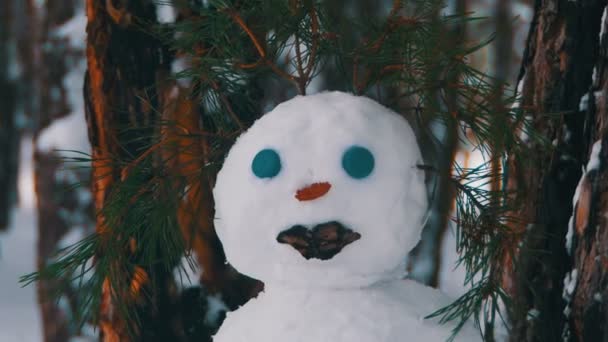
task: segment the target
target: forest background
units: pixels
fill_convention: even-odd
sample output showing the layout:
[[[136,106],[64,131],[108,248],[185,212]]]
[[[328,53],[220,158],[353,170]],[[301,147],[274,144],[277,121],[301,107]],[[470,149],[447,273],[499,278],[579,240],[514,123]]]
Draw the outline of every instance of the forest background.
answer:
[[[43,286],[22,288],[18,281],[19,277],[37,269],[59,248],[68,247],[96,229],[92,214],[92,196],[86,187],[70,192],[64,191],[69,185],[87,179],[87,170],[66,169],[57,160],[57,150],[73,150],[89,153],[90,149],[82,90],[86,68],[85,52],[87,19],[84,4],[75,0],[66,1],[4,0],[0,5],[0,147],[0,238],[0,341],[52,341],[57,331],[69,318],[72,304],[66,299],[55,305],[48,304],[49,292]],[[470,57],[470,63],[480,70],[507,82],[514,88],[519,74],[525,43],[533,13],[532,1],[478,0],[450,0],[444,10],[446,14],[453,13],[457,8],[489,19],[468,24],[465,32],[467,40],[480,41],[497,32],[494,41]],[[436,229],[429,229],[420,248],[414,252],[409,263],[411,277],[439,288],[456,298],[468,290],[464,285],[465,270],[456,267],[457,255],[453,228],[443,220],[446,208],[438,208],[429,221],[437,220]],[[355,16],[389,12],[392,2],[360,0],[356,1],[332,1],[335,13],[350,13]],[[453,157],[472,168],[480,162],[478,153],[461,144]],[[86,325],[81,329],[68,329],[73,340],[94,340],[96,335],[92,326]],[[160,5],[156,9],[159,22],[168,24],[176,19],[177,15],[172,7]],[[307,87],[308,94],[325,88],[331,81],[320,76]],[[197,286],[200,274],[193,272],[181,287]],[[269,95],[279,100],[291,96],[274,87]],[[183,67],[177,59],[170,68],[178,73]]]

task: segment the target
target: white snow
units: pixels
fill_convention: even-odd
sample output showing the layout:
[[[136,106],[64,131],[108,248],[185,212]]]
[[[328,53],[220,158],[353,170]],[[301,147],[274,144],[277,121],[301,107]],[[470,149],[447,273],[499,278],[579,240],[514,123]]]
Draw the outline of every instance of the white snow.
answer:
[[[589,93],[585,93],[581,98],[579,102],[579,111],[583,112],[587,110],[589,105]],[[603,91],[599,90],[601,91],[595,91],[593,94],[596,102],[599,97],[603,96]]]
[[[179,265],[174,269],[173,274],[177,284],[178,288],[183,289],[193,285],[198,285],[202,270],[199,268],[197,263],[191,264],[188,257],[184,256],[181,261]]]
[[[566,305],[563,311],[564,316],[567,318],[571,315],[571,308],[570,303],[578,282],[578,270],[574,268],[571,272],[567,273],[564,279],[563,283],[564,285],[562,294],[562,298],[566,301]],[[568,325],[565,325],[563,335],[566,336],[569,334],[569,329]]]
[[[450,303],[450,299],[437,290],[425,286],[410,280],[400,280],[360,289],[356,288],[334,291],[324,291],[317,289],[296,289],[281,287],[268,287],[266,291],[236,311],[228,313],[226,320],[214,338],[214,342],[255,342],[278,341],[301,342],[313,341],[318,342],[392,342],[400,341],[437,342],[447,341],[454,324],[439,325],[436,319],[423,319],[431,312]],[[471,325],[466,325],[454,341],[461,342],[481,341],[478,331]]]
[[[87,18],[83,11],[81,11],[71,19],[59,27],[55,29],[54,34],[59,36],[68,38],[69,43],[71,47],[76,48],[83,50],[85,49],[86,41],[87,33],[86,35]]]
[[[239,271],[269,283],[288,282],[300,286],[325,284],[334,287],[365,286],[380,280],[400,278],[403,274],[403,265],[406,255],[418,242],[427,206],[423,172],[415,167],[422,160],[413,132],[403,118],[369,99],[335,92],[296,98],[281,104],[264,116],[239,138],[230,152],[219,175],[214,192],[216,203],[216,228],[225,248],[228,259]],[[331,260],[306,260],[288,245],[276,243],[276,238],[279,233],[297,224],[311,226],[336,220],[362,235],[361,239],[348,246]],[[370,177],[358,180],[349,177],[342,168],[341,160],[346,149],[354,145],[365,146],[375,157],[375,167]],[[257,152],[271,147],[280,153],[282,171],[273,179],[257,179],[251,171],[251,163]],[[328,194],[314,201],[301,202],[293,198],[297,190],[311,184],[328,181],[332,187]],[[379,245],[384,247],[370,258],[370,255]],[[241,241],[251,241],[244,245]]]
[[[523,90],[527,75],[525,71],[524,74],[518,83],[515,94],[515,100],[511,107],[512,110],[516,110],[520,109],[521,105],[521,101],[523,94]],[[519,134],[519,138],[524,142],[529,142],[529,136],[527,127],[531,126],[533,120],[532,116],[527,114],[524,117],[523,127],[520,130]]]
[[[569,300],[574,292],[574,289],[575,291],[578,280],[578,271],[577,269],[573,269],[570,273],[566,274],[564,281],[564,290],[563,297],[564,299]]]
[[[528,321],[535,320],[540,315],[540,311],[534,308],[532,309],[530,309],[527,314],[527,319]]]
[[[437,321],[422,319],[437,309],[450,303],[449,299],[436,290],[408,280],[402,280],[406,255],[419,241],[427,204],[424,174],[415,166],[422,160],[415,136],[408,123],[400,116],[369,99],[338,92],[328,92],[304,97],[300,96],[281,104],[260,119],[238,139],[230,151],[218,176],[214,192],[216,204],[216,230],[223,244],[228,261],[243,273],[265,282],[265,292],[228,316],[214,342],[304,341],[333,342],[393,342],[415,332],[416,341],[442,341],[449,337],[453,325],[438,325]],[[277,243],[277,235],[296,225],[309,227],[336,220],[362,236],[328,260],[306,259],[291,245]],[[351,178],[341,165],[343,154],[352,146],[363,146],[373,154],[374,168],[368,177],[360,179]],[[252,171],[252,161],[259,151],[271,148],[278,153],[281,168],[273,178],[257,178]],[[325,182],[331,185],[328,192],[314,200],[300,201],[294,196],[298,190],[310,185]],[[457,341],[479,341],[479,333],[468,324]]]
[[[602,140],[600,139],[593,144],[589,160],[585,168],[583,168],[581,177],[575,191],[572,202],[573,208],[573,213],[569,219],[568,230],[566,236],[566,242],[565,246],[568,253],[571,254],[572,250],[572,242],[574,231],[574,211],[579,200],[581,190],[585,180],[589,171],[600,168],[600,155],[602,148]]]
[[[66,75],[63,81],[63,86],[67,92],[68,96],[67,100],[71,113],[60,119],[53,121],[51,125],[42,131],[37,140],[37,149],[47,152],[55,149],[60,150],[73,150],[86,153],[90,153],[90,145],[88,137],[83,95],[84,79],[87,66],[85,58],[79,58]],[[86,30],[87,18],[84,11],[84,8],[80,8],[78,13],[70,20],[56,29],[55,34],[67,38],[72,48],[84,52],[86,40]]]
[[[580,196],[580,192],[582,188],[586,175],[585,171],[583,169],[583,173],[575,190],[575,193],[572,200],[573,212],[569,220],[568,226],[568,230],[566,236],[566,241],[565,246],[567,251],[570,256],[572,252],[572,245],[574,230],[574,213],[578,201]]]
[[[212,326],[216,325],[218,320],[221,316],[221,314],[227,312],[229,309],[219,296],[208,295],[207,298],[207,311],[205,315],[204,320],[207,325]]]
[[[73,150],[86,153],[90,153],[90,144],[88,139],[87,126],[84,111],[84,102],[82,94],[82,90],[84,83],[84,76],[86,69],[86,61],[82,58],[78,63],[66,76],[64,80],[64,85],[69,95],[68,99],[72,112],[68,115],[64,117],[53,121],[51,125],[42,131],[37,140],[37,148],[42,151],[50,151],[55,149],[62,150]]]
[[[592,170],[597,169],[600,167],[600,155],[602,148],[602,140],[600,139],[594,143],[588,163],[587,162],[586,172],[588,172]]]
[[[596,292],[593,297],[596,302],[600,302],[601,303],[603,301],[602,294],[598,292]]]
[[[597,81],[598,73],[597,67],[594,67],[592,75],[592,85],[595,86]]]
[[[573,223],[574,216],[572,215],[569,220],[568,226],[568,230],[566,236],[565,248],[566,248],[568,254],[571,255],[572,251],[572,245],[574,230],[574,221]]]
[[[519,109],[521,105],[521,97],[523,93],[523,89],[525,82],[527,74],[528,73],[524,73],[524,74],[518,83],[515,94],[516,98],[512,105],[511,109]]]
[[[442,240],[441,252],[441,256],[439,278],[439,289],[451,297],[457,298],[464,294],[469,290],[469,286],[465,286],[466,270],[463,266],[458,266],[457,264],[459,257],[456,248],[456,239],[455,228],[451,222]]]
[[[160,23],[171,23],[175,22],[177,15],[177,14],[174,7],[171,3],[159,2],[155,5],[157,6],[156,8],[157,18]]]
[[[171,71],[173,75],[181,73],[187,70],[191,67],[191,59],[186,56],[180,56],[182,57],[175,58],[171,65]],[[178,77],[177,81],[180,86],[184,88],[188,88],[192,85],[192,81],[190,77]]]
[[[579,111],[586,111],[588,108],[589,97],[589,93],[586,93],[586,94],[582,96],[579,102]]]
[[[599,39],[601,43],[602,38],[604,35],[606,31],[606,20],[608,16],[608,4],[604,9],[602,18],[601,23],[601,29],[599,35]]]

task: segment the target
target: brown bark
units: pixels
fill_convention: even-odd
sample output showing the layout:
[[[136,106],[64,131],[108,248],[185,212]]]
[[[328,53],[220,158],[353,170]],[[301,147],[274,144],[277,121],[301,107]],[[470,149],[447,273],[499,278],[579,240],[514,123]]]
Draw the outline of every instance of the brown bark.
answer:
[[[578,109],[580,100],[590,87],[594,63],[598,55],[598,34],[605,1],[569,1],[547,0],[536,2],[534,19],[530,31],[519,79],[523,82],[522,105],[525,111],[530,113],[533,126],[542,137],[553,143],[554,148],[530,141],[533,152],[532,158],[522,160],[510,155],[508,189],[520,191],[524,204],[519,212],[515,213],[523,222],[519,225],[513,225],[513,231],[519,238],[513,239],[505,250],[517,249],[516,255],[506,254],[502,271],[503,286],[513,298],[513,309],[510,313],[512,341],[561,341],[567,322],[564,311],[568,304],[562,297],[565,276],[573,262],[566,253],[565,239],[572,210],[572,199],[581,175],[581,166],[585,164],[583,156],[588,155],[588,141],[591,137],[586,126],[594,125],[594,120],[589,121]],[[570,337],[575,340],[596,341],[601,339],[587,339],[575,334]],[[564,113],[557,120],[546,113]],[[577,314],[574,308],[570,318],[576,320]],[[590,244],[599,246],[606,243],[597,241]]]
[[[210,162],[210,147],[199,118],[199,108],[196,100],[183,95],[189,91],[176,85],[165,92],[179,94],[176,98],[165,100],[165,119],[175,123],[175,127],[166,129],[163,137],[167,145],[174,148],[165,149],[169,156],[178,156],[164,159],[174,161],[170,167],[173,173],[180,176],[187,182],[189,189],[185,200],[181,202],[178,211],[179,223],[188,248],[195,252],[197,263],[202,270],[200,282],[210,294],[220,294],[229,308],[235,309],[257,294],[262,288],[263,284],[237,273],[226,261],[221,243],[215,232],[213,221],[215,215],[212,191],[214,179],[213,173],[204,166]]]
[[[454,120],[445,121],[445,132],[443,137],[439,137],[439,144],[436,143],[437,139],[430,137],[426,133],[422,134],[422,144],[423,148],[433,147],[425,154],[434,156],[433,165],[437,171],[433,176],[434,181],[430,183],[431,195],[428,221],[423,231],[420,243],[411,252],[408,267],[411,271],[410,276],[415,279],[430,286],[437,287],[439,283],[439,279],[442,248],[442,242],[450,223],[454,206],[456,192],[452,185],[451,180],[455,158],[460,147],[458,123]],[[444,34],[449,37],[448,44],[458,45],[467,40],[468,33],[466,25],[459,25]],[[454,4],[454,13],[459,14],[467,13],[468,4],[467,0],[457,0]],[[455,104],[457,97],[456,93],[450,91],[447,107],[456,108]],[[430,126],[437,123],[426,121],[423,132],[430,131]],[[417,262],[426,266],[417,269]],[[460,76],[454,75],[455,80]]]
[[[94,201],[97,212],[97,231],[119,234],[106,224],[106,220],[100,212],[107,200],[112,186],[120,177],[121,169],[110,162],[116,157],[136,158],[147,142],[140,140],[134,141],[132,134],[140,134],[154,126],[155,114],[153,109],[161,107],[157,99],[157,81],[159,76],[167,72],[166,56],[160,42],[145,33],[134,22],[152,22],[156,20],[154,4],[147,1],[104,1],[88,0],[85,5],[88,19],[87,32],[87,56],[88,70],[85,82],[85,105],[93,156],[92,187]],[[110,342],[138,339],[147,340],[176,340],[172,332],[169,287],[171,275],[161,270],[144,269],[140,267],[131,274],[124,274],[125,279],[131,279],[133,294],[127,294],[125,289],[113,289],[107,279],[103,289],[101,310],[99,314],[101,339]],[[117,311],[110,292],[115,290],[125,302],[136,303],[141,322],[140,329],[129,333],[128,328],[134,322],[126,322]],[[138,133],[123,133],[125,127],[141,129]],[[144,288],[150,291],[145,298],[142,293]],[[152,271],[155,277],[149,277]]]
[[[60,186],[55,182],[56,174],[61,167],[58,157],[55,153],[46,153],[37,151],[34,157],[35,165],[35,189],[37,197],[38,224],[37,263],[38,269],[42,269],[55,251],[59,240],[67,233],[70,228],[60,214],[65,204],[57,200],[57,196]],[[45,342],[59,342],[68,340],[70,336],[67,314],[59,306],[54,295],[64,284],[62,279],[45,279],[37,282],[38,300],[42,319],[43,337]]]
[[[26,65],[28,69],[26,74],[32,87],[31,95],[40,106],[33,112],[35,120],[34,145],[35,185],[38,219],[37,268],[41,271],[53,255],[60,248],[58,244],[69,230],[84,222],[74,222],[73,218],[91,216],[87,206],[82,207],[75,192],[65,191],[72,184],[65,178],[69,172],[75,179],[84,180],[84,175],[65,169],[60,160],[60,155],[50,151],[39,150],[37,146],[38,137],[53,121],[66,115],[73,111],[79,112],[83,108],[70,108],[68,99],[69,95],[64,83],[64,79],[72,66],[69,61],[84,57],[82,52],[69,45],[67,38],[56,35],[53,31],[76,15],[74,1],[48,2],[39,7],[31,2],[28,3],[28,17],[31,27],[29,34],[31,56],[38,56],[37,64],[30,60]],[[37,282],[37,291],[42,320],[44,342],[64,341],[78,334],[70,325],[70,313],[61,309],[57,299],[60,295],[74,308],[76,299],[70,290],[71,282],[67,279],[44,279]],[[43,67],[52,64],[53,68]]]
[[[581,156],[583,165],[588,166],[580,181],[577,189],[579,196],[575,200],[575,208],[572,218],[572,269],[576,271],[574,293],[569,293],[571,313],[568,325],[573,341],[608,341],[608,329],[606,325],[608,318],[608,253],[608,222],[606,214],[608,207],[608,124],[608,36],[604,33],[599,39],[599,53],[594,62],[596,77],[589,86],[587,109],[584,114],[583,144],[586,148],[586,153]],[[602,22],[597,30],[605,32],[608,28],[608,22]],[[604,8],[604,15],[607,15],[608,8]],[[593,149],[597,154],[593,154]]]

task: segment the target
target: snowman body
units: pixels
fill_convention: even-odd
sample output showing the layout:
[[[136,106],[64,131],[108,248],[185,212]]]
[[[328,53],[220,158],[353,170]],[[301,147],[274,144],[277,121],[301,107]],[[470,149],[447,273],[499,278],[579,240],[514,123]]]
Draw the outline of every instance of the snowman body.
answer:
[[[439,309],[449,304],[450,300],[439,291],[409,280],[382,283],[360,289],[336,290],[303,289],[283,288],[270,288],[238,310],[228,314],[223,326],[214,338],[215,342],[247,342],[258,341],[297,342],[395,342],[412,341],[423,342],[446,341],[450,336],[453,325],[441,325],[435,320],[425,319],[431,308]],[[480,341],[479,334],[471,325],[466,325],[460,332],[454,341]]]
[[[214,342],[275,342],[322,341],[400,342],[409,337],[416,341],[445,341],[454,327],[423,318],[451,302],[434,289],[404,279],[406,254],[418,243],[427,209],[426,187],[420,165],[422,160],[414,132],[403,117],[370,99],[339,92],[328,92],[304,97],[300,96],[281,104],[254,123],[252,127],[237,139],[218,174],[214,194],[216,206],[215,226],[229,262],[240,272],[265,282],[264,292],[228,316],[215,337]],[[465,326],[465,341],[479,341],[471,326]]]

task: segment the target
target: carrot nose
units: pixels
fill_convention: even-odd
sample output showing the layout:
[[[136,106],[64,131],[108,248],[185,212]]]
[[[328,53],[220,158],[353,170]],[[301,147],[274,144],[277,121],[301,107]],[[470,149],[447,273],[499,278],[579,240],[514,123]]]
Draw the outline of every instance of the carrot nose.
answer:
[[[301,201],[308,201],[316,199],[321,197],[325,195],[331,188],[331,184],[327,182],[322,182],[320,183],[314,183],[300,189],[296,193],[295,198]]]

